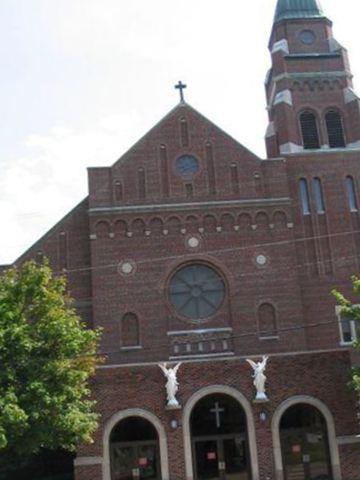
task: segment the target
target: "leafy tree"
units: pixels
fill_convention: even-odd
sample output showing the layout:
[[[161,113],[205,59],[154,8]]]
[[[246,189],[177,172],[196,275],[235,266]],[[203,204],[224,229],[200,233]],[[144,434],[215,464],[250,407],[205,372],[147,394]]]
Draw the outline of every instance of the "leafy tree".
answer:
[[[355,321],[356,325],[357,331],[359,331],[360,323],[360,304],[354,304],[344,297],[344,295],[334,289],[333,293],[336,298],[338,303],[341,307],[341,313],[344,317],[349,318]],[[353,379],[352,384],[356,391],[360,394],[360,368],[353,368]],[[360,296],[360,279],[354,276],[352,279],[353,293]],[[360,350],[360,339],[358,334],[357,340],[354,343],[354,347]]]
[[[87,329],[76,314],[66,293],[66,282],[64,278],[54,277],[48,263],[40,266],[33,262],[28,262],[21,267],[10,269],[0,276],[0,456],[3,460],[7,458],[26,458],[39,452],[43,449],[74,451],[77,444],[92,442],[92,435],[97,427],[98,416],[94,411],[94,402],[90,400],[89,379],[94,373],[98,359],[96,353],[100,332]]]

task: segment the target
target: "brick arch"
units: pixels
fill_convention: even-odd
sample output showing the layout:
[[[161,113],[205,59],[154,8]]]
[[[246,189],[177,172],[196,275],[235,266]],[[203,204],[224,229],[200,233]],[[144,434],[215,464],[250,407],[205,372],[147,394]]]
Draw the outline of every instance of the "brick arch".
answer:
[[[252,218],[250,214],[246,213],[240,213],[238,217],[238,223],[240,227],[241,230],[245,230],[250,229],[253,222],[252,223]]]
[[[282,454],[280,436],[280,425],[281,419],[286,410],[292,406],[301,403],[311,405],[319,410],[325,419],[327,426],[332,472],[334,480],[341,480],[340,460],[338,447],[337,443],[335,425],[333,417],[328,407],[321,401],[313,397],[304,395],[299,395],[287,399],[281,404],[276,409],[273,416],[271,426],[273,442],[275,469],[275,475],[278,480],[284,480],[284,475]]]
[[[150,422],[154,426],[157,431],[159,439],[161,469],[162,480],[169,480],[168,448],[166,432],[164,427],[160,420],[152,413],[146,410],[138,408],[133,408],[120,411],[114,414],[105,424],[103,434],[103,455],[102,468],[103,480],[111,480],[110,451],[110,436],[113,429],[119,422],[129,417],[140,417]]]
[[[206,232],[216,232],[216,229],[218,225],[218,221],[216,216],[214,215],[208,214],[210,215],[205,215],[203,219],[203,225]]]
[[[256,440],[255,425],[251,404],[249,402],[243,394],[235,388],[224,385],[212,385],[201,389],[196,392],[189,398],[184,407],[182,419],[184,448],[185,454],[185,460],[186,480],[194,480],[194,475],[192,458],[191,437],[190,421],[191,413],[193,409],[200,399],[208,395],[219,393],[227,395],[234,398],[244,410],[246,418],[250,455],[250,459],[252,474],[252,480],[259,480],[259,472],[257,448]]]
[[[128,225],[126,221],[122,220],[117,220],[114,225],[114,232],[116,236],[125,236],[128,230]]]
[[[177,216],[172,216],[168,218],[165,223],[167,229],[170,235],[173,234],[177,234],[181,232],[182,224],[182,223],[181,219]]]
[[[109,235],[111,231],[111,226],[110,222],[105,220],[101,220],[96,223],[94,227],[94,230],[98,238],[109,238]]]
[[[255,223],[258,227],[260,229],[267,229],[269,225],[269,218],[266,212],[265,212],[262,211],[257,213],[255,219]]]
[[[273,225],[274,224],[276,228],[284,229],[286,226],[288,222],[287,221],[287,216],[285,212],[280,210],[278,210],[274,212],[272,217],[273,221]]]
[[[164,228],[164,224],[163,220],[159,217],[155,217],[151,219],[149,223],[149,228],[153,234],[160,234],[162,233]]]
[[[223,230],[226,231],[232,231],[235,224],[235,220],[234,215],[233,215],[229,213],[225,213],[221,216],[220,220],[220,224]]]
[[[187,231],[191,233],[196,233],[198,230],[200,223],[200,222],[197,216],[193,215],[190,215],[186,217],[185,223]]]
[[[331,81],[331,83],[333,86],[333,88],[342,89],[343,87],[341,83],[338,79],[335,79]]]
[[[143,219],[139,218],[137,218],[133,220],[131,224],[131,231],[136,235],[144,235],[146,229],[146,225]]]

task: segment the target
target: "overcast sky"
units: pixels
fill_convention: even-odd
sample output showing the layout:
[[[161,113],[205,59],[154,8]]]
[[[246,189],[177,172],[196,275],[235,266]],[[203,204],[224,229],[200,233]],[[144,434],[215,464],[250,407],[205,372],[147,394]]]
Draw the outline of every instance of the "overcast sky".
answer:
[[[271,61],[266,47],[277,0],[0,0],[0,56],[1,62],[0,115],[0,214],[1,218],[0,263],[10,263],[87,194],[87,166],[110,165],[178,102],[178,95],[172,86],[180,79],[187,83],[186,100],[204,114],[261,157],[265,154],[263,138],[267,123],[263,82]],[[359,23],[360,5],[358,0],[323,0],[324,11],[334,22],[335,37],[349,50],[356,86],[360,84],[360,52]]]

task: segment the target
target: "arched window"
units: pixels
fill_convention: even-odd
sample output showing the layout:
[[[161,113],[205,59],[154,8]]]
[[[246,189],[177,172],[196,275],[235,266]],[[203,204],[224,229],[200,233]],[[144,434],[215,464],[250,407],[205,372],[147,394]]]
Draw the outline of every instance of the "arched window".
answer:
[[[319,134],[318,131],[317,122],[314,112],[306,111],[300,114],[300,121],[303,143],[304,149],[316,149],[320,148]]]
[[[334,110],[331,110],[326,113],[325,120],[327,131],[329,144],[330,148],[343,148],[346,146],[343,127],[343,122],[340,113]]]
[[[194,322],[211,317],[219,310],[225,297],[225,285],[223,280],[217,272],[212,268],[206,265],[194,263],[184,266],[175,273],[170,280],[169,289],[169,299],[178,314],[191,320]]]
[[[349,206],[351,212],[357,212],[358,210],[358,206],[357,202],[355,185],[353,177],[347,175],[346,180],[346,185],[347,195]]]
[[[299,183],[300,195],[301,202],[302,206],[302,210],[304,215],[308,215],[310,214],[310,210],[309,193],[307,181],[306,179],[300,179]]]
[[[260,337],[270,337],[277,336],[277,328],[276,315],[276,311],[273,305],[269,303],[263,303],[259,308],[258,313],[259,329],[259,333]]]
[[[122,348],[139,346],[139,322],[137,316],[133,313],[126,313],[123,317],[121,321],[120,336],[121,334],[121,344]]]
[[[317,177],[313,179],[313,185],[315,200],[317,213],[320,214],[325,213],[325,207],[322,189],[321,180]]]

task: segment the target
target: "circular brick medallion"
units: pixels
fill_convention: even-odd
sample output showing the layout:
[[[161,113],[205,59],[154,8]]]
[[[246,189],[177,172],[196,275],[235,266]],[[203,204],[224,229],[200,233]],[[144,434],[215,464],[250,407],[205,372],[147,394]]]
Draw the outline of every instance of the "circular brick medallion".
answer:
[[[266,256],[262,254],[260,254],[256,256],[256,263],[260,266],[265,266],[267,264],[268,260]]]
[[[118,270],[121,275],[126,276],[133,274],[135,272],[136,268],[136,263],[131,260],[125,260],[119,263]]]
[[[197,237],[193,236],[189,238],[188,237],[186,244],[187,242],[187,246],[191,248],[198,248],[200,245],[200,239]]]

